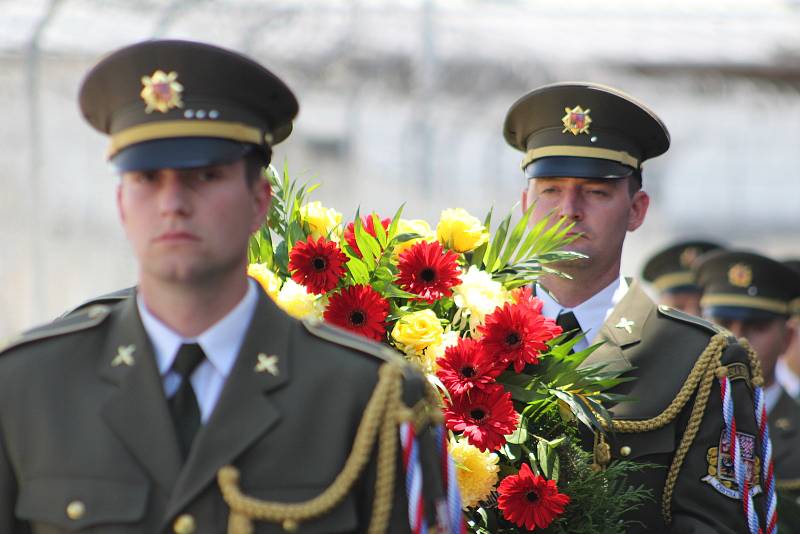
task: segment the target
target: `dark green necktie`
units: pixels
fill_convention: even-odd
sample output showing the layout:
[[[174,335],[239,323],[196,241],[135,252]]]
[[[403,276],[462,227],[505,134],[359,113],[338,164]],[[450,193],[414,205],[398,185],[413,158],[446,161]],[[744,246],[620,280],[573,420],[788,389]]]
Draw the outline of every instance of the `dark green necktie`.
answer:
[[[168,403],[175,427],[179,445],[183,459],[187,458],[194,438],[201,425],[201,420],[199,406],[190,379],[191,375],[200,363],[205,359],[205,355],[201,348],[198,344],[183,344],[178,351],[171,370],[181,376],[181,383],[176,393],[169,399]]]
[[[569,341],[581,334],[581,328],[573,312],[569,311],[570,312],[563,312],[558,315],[556,319],[556,324],[562,327],[563,332],[568,334],[562,342],[565,342]],[[574,346],[573,348],[569,353],[574,353]]]

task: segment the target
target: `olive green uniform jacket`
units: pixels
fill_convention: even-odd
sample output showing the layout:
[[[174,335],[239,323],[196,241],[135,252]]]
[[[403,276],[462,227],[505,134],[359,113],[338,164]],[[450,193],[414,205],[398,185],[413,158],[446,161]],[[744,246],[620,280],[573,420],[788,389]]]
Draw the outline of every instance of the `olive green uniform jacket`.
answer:
[[[783,534],[800,533],[800,404],[786,393],[783,389],[778,401],[769,413],[768,418],[771,440],[773,447],[773,455],[778,491],[782,498],[779,502],[778,515],[780,520],[779,531]]]
[[[615,421],[633,421],[636,426],[661,415],[661,419],[632,432],[615,431],[608,438],[612,460],[624,459],[658,465],[630,475],[629,484],[643,485],[651,490],[655,499],[630,515],[629,519],[640,522],[628,532],[667,532],[685,534],[725,534],[747,532],[741,499],[725,495],[737,486],[718,472],[719,450],[723,426],[720,387],[715,377],[705,407],[697,403],[697,388],[692,388],[681,406],[678,397],[699,358],[711,341],[721,330],[705,320],[654,303],[634,280],[627,293],[614,309],[593,342],[604,342],[583,364],[607,363],[613,369],[627,369],[636,379],[617,386],[611,392],[630,396],[632,400],[608,406]],[[757,435],[750,381],[750,366],[747,351],[729,337],[721,357],[723,365],[730,371],[737,427],[739,431],[753,436]],[[699,425],[682,461],[678,453],[695,405],[699,416]],[[674,463],[678,474],[667,503],[669,522],[662,509],[668,473]],[[675,417],[668,417],[668,406],[677,402]],[[759,495],[754,498],[760,513],[763,508],[763,496]]]
[[[132,297],[112,307],[93,306],[31,332],[5,350],[0,357],[0,533],[152,533],[172,532],[225,533],[229,514],[216,480],[218,469],[231,463],[241,471],[241,491],[262,500],[295,502],[308,500],[322,493],[340,473],[350,453],[361,417],[378,379],[378,369],[388,362],[380,347],[328,326],[302,323],[281,312],[262,292],[236,362],[211,417],[198,433],[187,461],[183,464],[153,352]],[[317,519],[300,524],[298,532],[365,532],[371,513],[376,461],[374,450],[364,472],[340,503]],[[419,429],[429,511],[441,496],[441,473],[431,431]],[[398,452],[389,532],[408,532],[404,484]],[[405,368],[404,402],[411,406],[422,397],[424,379]],[[259,355],[277,356],[277,368],[257,370]],[[255,533],[283,532],[280,524],[255,522]],[[129,353],[135,347],[130,358],[120,358],[120,346]]]

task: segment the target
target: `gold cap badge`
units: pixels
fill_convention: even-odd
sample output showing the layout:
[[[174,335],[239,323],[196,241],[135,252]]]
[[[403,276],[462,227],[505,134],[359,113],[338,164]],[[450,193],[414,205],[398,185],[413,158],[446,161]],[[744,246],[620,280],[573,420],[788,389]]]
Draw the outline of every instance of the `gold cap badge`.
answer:
[[[730,268],[728,272],[728,280],[731,285],[744,288],[750,286],[752,279],[752,271],[751,267],[743,263],[737,263]]]
[[[171,109],[176,107],[180,108],[184,106],[181,97],[183,86],[177,80],[178,74],[172,70],[169,74],[157,69],[151,76],[144,76],[140,79],[144,87],[140,94],[146,105],[145,113],[150,113],[155,110],[157,110],[162,113],[166,113]]]
[[[562,120],[564,127],[562,133],[570,132],[576,136],[582,133],[589,134],[589,125],[591,124],[592,120],[589,114],[591,110],[589,109],[583,110],[581,106],[575,106],[573,109],[565,108],[566,113]]]
[[[700,254],[700,250],[696,247],[686,247],[682,252],[679,258],[680,265],[685,268],[690,268],[692,264],[697,258]]]

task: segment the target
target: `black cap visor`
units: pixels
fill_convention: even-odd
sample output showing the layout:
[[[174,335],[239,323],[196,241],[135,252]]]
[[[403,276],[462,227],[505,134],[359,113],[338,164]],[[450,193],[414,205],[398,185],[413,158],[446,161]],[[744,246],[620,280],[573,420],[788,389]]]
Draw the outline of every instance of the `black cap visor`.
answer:
[[[594,179],[615,179],[624,178],[632,175],[636,172],[632,167],[613,161],[604,159],[568,156],[551,156],[537,159],[526,166],[524,170],[526,178],[561,177],[570,177]]]
[[[668,294],[702,294],[702,288],[696,285],[690,284],[684,284],[682,285],[672,286],[664,289],[661,293]]]
[[[736,306],[709,306],[702,309],[704,315],[713,319],[720,319],[744,321],[765,321],[779,319],[788,319],[788,315],[784,315],[765,310],[760,309]]]
[[[135,144],[124,149],[114,156],[110,162],[118,172],[137,171],[146,171],[158,169],[181,169],[201,167],[218,164],[230,163],[243,157],[256,147],[251,144],[217,138],[193,137],[184,137],[153,140]]]

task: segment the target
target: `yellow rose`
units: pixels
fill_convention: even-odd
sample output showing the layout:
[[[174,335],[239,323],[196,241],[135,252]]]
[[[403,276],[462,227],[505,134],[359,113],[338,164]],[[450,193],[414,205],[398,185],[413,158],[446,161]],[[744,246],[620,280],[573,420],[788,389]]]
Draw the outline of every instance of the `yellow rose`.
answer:
[[[251,277],[258,281],[266,293],[275,301],[282,283],[280,277],[267,267],[266,264],[261,263],[259,264],[252,264],[248,265],[247,274]]]
[[[398,222],[397,229],[397,235],[410,233],[419,234],[421,237],[408,240],[399,244],[395,247],[393,252],[395,257],[397,257],[408,249],[417,242],[424,241],[430,242],[436,240],[436,236],[430,227],[427,221],[421,219],[409,220],[401,218]]]
[[[460,336],[458,332],[454,330],[450,330],[443,334],[441,340],[438,344],[432,345],[425,351],[424,355],[420,357],[420,364],[426,374],[435,374],[438,369],[437,359],[443,357],[445,352],[448,347],[455,346],[458,342]]]
[[[456,476],[464,507],[472,507],[477,505],[488,497],[498,482],[499,476],[498,455],[490,452],[483,452],[465,440],[450,441],[448,450],[456,465]]]
[[[461,208],[443,210],[437,228],[437,239],[446,247],[460,253],[473,250],[486,242],[489,237],[489,233],[481,221]]]
[[[474,331],[477,326],[483,323],[484,317],[494,311],[496,307],[504,304],[508,298],[507,291],[500,283],[492,279],[490,274],[477,268],[474,264],[461,277],[461,284],[453,288],[453,301],[459,309],[453,322],[461,328],[468,322],[470,330]]]
[[[308,226],[314,239],[318,239],[324,237],[335,241],[339,241],[340,226],[342,219],[342,214],[331,208],[326,208],[318,201],[314,201],[300,206],[300,214],[301,218]]]
[[[301,319],[309,317],[321,318],[322,314],[322,303],[319,296],[307,292],[306,287],[297,283],[291,279],[287,279],[277,296],[276,301],[277,305],[290,315],[296,318]]]
[[[401,317],[396,323],[391,333],[392,337],[403,351],[410,355],[422,355],[429,346],[440,343],[444,332],[440,320],[432,310],[427,309],[410,313]]]

